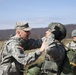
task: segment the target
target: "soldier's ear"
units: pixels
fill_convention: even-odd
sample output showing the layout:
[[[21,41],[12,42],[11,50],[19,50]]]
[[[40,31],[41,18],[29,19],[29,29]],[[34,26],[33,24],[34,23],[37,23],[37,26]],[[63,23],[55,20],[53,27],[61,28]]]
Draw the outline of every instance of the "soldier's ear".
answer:
[[[20,35],[20,30],[16,30],[16,34]]]

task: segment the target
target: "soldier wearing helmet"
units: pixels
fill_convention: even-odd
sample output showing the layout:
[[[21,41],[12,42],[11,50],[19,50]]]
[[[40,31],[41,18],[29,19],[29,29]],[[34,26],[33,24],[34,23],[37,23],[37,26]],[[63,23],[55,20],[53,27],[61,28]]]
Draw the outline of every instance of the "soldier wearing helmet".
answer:
[[[71,36],[74,37],[76,36],[76,28],[74,31],[73,29]]]
[[[73,40],[69,43],[65,46],[72,48],[70,49],[72,49],[76,50],[76,29],[72,31],[71,35]]]
[[[76,75],[76,29],[74,30],[73,30],[71,34],[72,38],[72,41],[66,44],[67,54],[69,61],[70,64],[67,66],[67,73],[68,74],[65,74],[66,72],[63,72],[65,73],[60,75],[65,75],[69,74],[67,75]],[[65,66],[66,66],[66,65],[65,64]],[[66,71],[66,70],[65,69],[65,71]]]
[[[72,49],[76,50],[76,29],[72,31],[71,35],[73,39],[71,42],[66,45],[66,46],[71,48]]]
[[[43,72],[47,74],[48,75],[60,75],[60,74],[62,70],[62,66],[64,61],[65,55],[65,51],[66,51],[62,43],[61,44],[61,40],[63,40],[66,36],[66,29],[63,24],[55,22],[53,22],[49,24],[48,28],[49,28],[46,32],[46,40],[45,53],[45,59],[44,64],[42,68]]]

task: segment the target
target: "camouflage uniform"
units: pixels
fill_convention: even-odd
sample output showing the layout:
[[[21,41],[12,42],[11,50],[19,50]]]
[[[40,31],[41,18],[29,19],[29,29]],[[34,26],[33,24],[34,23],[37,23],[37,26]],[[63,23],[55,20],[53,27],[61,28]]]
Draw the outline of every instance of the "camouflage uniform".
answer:
[[[72,49],[76,50],[76,42],[72,41],[72,42],[67,44],[66,46],[70,48],[71,49]]]
[[[76,50],[76,42],[73,38],[73,41],[72,41],[65,46],[69,47],[71,49]],[[72,37],[76,37],[76,30],[73,30],[71,34]]]
[[[65,65],[63,71],[61,75],[76,75],[76,43],[73,41],[71,42],[66,45],[69,49],[68,51],[67,49],[67,53],[68,59],[65,63]],[[68,65],[67,62],[67,61],[69,61]]]
[[[65,57],[65,49],[61,43],[61,42],[58,41],[58,39],[55,43],[54,37],[53,39],[51,34],[47,39],[46,41],[46,45],[45,52],[46,50],[45,55],[45,59],[43,67],[44,72],[48,74],[46,75],[60,75],[62,64]]]
[[[66,51],[62,43],[61,44],[61,40],[63,40],[66,36],[66,29],[64,25],[60,23],[54,22],[53,22],[48,25],[48,26],[50,30],[51,34],[47,39],[46,41],[46,45],[45,52],[46,50],[45,55],[44,69],[43,67],[44,71],[45,73],[46,71],[47,75],[60,75],[60,74],[62,70],[65,58],[66,54]]]
[[[39,40],[29,39],[26,41],[24,41],[24,40],[14,36],[15,37],[11,37],[9,41],[7,41],[3,47],[2,60],[1,64],[0,65],[0,75],[23,75],[23,71],[24,65],[31,64],[29,63],[33,62],[38,59],[38,58],[41,54],[41,51],[39,50],[36,51],[28,54],[24,54],[24,50],[27,50],[40,47],[42,42],[42,40]]]
[[[61,75],[76,75],[76,42],[73,38],[73,41],[72,41],[66,45],[67,49],[66,47],[67,51],[67,56],[68,58],[65,63],[63,71]],[[73,30],[71,34],[72,37],[76,38],[76,30]]]
[[[51,23],[50,23],[48,27],[49,27],[48,31],[46,33],[46,39],[45,54],[45,59],[43,63],[41,64],[42,68],[41,69],[41,73],[39,75],[60,75],[60,74],[62,70],[65,57],[66,53],[66,51],[62,43],[61,44],[61,40],[65,38],[66,34],[66,28],[64,27],[65,26],[60,23],[57,23],[53,22]],[[31,74],[30,72],[26,75],[37,75],[39,74],[32,74],[34,73]],[[31,70],[33,70],[35,67],[33,69],[33,66]],[[31,71],[31,72],[35,72],[33,71]],[[30,68],[29,70],[30,71]]]

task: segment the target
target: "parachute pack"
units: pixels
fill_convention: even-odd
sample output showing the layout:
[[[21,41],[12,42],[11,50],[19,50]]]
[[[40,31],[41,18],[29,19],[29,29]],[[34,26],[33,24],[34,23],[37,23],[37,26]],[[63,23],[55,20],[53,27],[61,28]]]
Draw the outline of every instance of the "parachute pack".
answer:
[[[40,75],[42,63],[41,64],[35,63],[37,64],[34,64],[30,66],[29,67],[27,70],[26,75]]]

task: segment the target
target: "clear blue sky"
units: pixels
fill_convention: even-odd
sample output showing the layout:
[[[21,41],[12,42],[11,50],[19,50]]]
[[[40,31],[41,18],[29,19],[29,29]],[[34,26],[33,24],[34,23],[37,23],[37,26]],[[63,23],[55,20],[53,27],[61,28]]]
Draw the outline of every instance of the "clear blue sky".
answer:
[[[76,0],[0,0],[0,29],[13,29],[15,27],[15,23],[18,21],[23,21],[28,22],[31,27],[34,28],[47,27],[50,22],[60,22],[64,24],[69,24],[71,23],[76,24]]]

